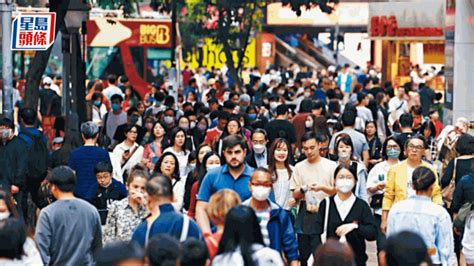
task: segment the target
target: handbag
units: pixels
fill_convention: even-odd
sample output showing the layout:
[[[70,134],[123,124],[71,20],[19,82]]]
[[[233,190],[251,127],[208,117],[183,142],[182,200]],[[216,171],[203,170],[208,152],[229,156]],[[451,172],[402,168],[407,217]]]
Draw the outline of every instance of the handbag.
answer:
[[[376,194],[371,197],[370,207],[374,209],[378,209],[382,208],[382,204],[384,195],[382,194]]]
[[[457,158],[455,158],[454,161],[454,168],[452,177],[450,182],[449,185],[442,190],[442,194],[444,201],[449,209],[451,207],[452,199],[456,184],[455,185],[456,176],[456,172]]]
[[[459,210],[457,215],[456,216],[453,221],[453,226],[460,230],[463,230],[465,225],[466,220],[470,213],[471,213],[472,203],[473,202],[465,202]]]
[[[327,232],[328,220],[330,204],[329,197],[326,197],[325,200],[326,204],[325,213],[324,226],[323,233],[321,235],[321,242],[324,244],[327,240]]]

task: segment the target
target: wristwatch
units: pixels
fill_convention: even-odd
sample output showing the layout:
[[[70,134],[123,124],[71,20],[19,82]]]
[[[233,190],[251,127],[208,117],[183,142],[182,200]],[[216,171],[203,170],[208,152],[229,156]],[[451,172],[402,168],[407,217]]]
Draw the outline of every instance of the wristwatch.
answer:
[[[306,185],[304,185],[300,187],[300,192],[303,194],[307,192],[308,190],[308,186]]]

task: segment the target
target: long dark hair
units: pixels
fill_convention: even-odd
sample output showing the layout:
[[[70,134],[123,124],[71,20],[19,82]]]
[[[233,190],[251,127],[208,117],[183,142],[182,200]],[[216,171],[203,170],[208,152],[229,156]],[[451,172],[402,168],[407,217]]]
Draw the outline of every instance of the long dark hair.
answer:
[[[214,151],[211,151],[207,153],[206,154],[203,159],[203,160],[199,169],[199,173],[197,178],[198,186],[198,192],[203,179],[204,179],[207,173],[207,169],[206,166],[207,162],[210,157],[215,155],[215,156],[219,157],[221,165],[221,166],[223,165],[222,158],[222,157],[218,155],[218,153]]]
[[[288,155],[284,163],[286,169],[287,169],[289,176],[289,178],[291,178],[292,172],[289,161],[290,161],[290,155],[291,147],[289,143],[286,139],[282,138],[278,138],[273,141],[273,142],[270,148],[269,155],[269,162],[268,169],[272,175],[273,176],[275,176],[275,181],[278,180],[278,175],[276,169],[276,164],[275,153],[276,149],[277,149],[283,145],[286,145],[288,151]]]
[[[169,145],[170,147],[174,147],[176,135],[180,132],[183,132],[185,141],[183,144],[183,145],[181,148],[183,152],[186,152],[187,148],[186,141],[187,143],[187,134],[185,130],[179,127],[175,127],[171,130],[169,138]]]
[[[170,156],[171,156],[174,158],[175,162],[175,168],[173,174],[172,179],[176,179],[178,182],[180,179],[179,162],[177,157],[176,156],[176,155],[171,152],[168,151],[161,155],[161,156],[155,165],[154,172],[153,170],[153,175],[158,174],[163,174],[161,170],[161,166],[163,162],[165,157]]]
[[[196,166],[194,170],[192,175],[196,180],[199,175],[201,166],[202,165],[203,165],[204,160],[205,156],[204,156],[202,161],[199,161],[199,154],[202,148],[207,147],[209,147],[211,150],[212,152],[213,148],[210,144],[204,143],[202,143],[198,148],[196,151]],[[206,156],[209,152],[205,154]]]
[[[239,134],[243,136],[242,133],[242,125],[241,125],[239,117],[235,116],[231,116],[233,117],[230,117],[224,128],[224,129],[220,137],[221,140],[225,138],[225,137],[230,135],[228,131],[228,126],[230,122],[234,121],[238,123],[240,129],[237,134]]]
[[[252,244],[259,244],[264,245],[263,238],[260,228],[260,226],[255,213],[251,207],[240,205],[232,208],[227,214],[225,220],[224,231],[219,246],[217,254],[223,254],[229,252],[234,252],[239,246],[245,266],[253,265],[252,252]]]

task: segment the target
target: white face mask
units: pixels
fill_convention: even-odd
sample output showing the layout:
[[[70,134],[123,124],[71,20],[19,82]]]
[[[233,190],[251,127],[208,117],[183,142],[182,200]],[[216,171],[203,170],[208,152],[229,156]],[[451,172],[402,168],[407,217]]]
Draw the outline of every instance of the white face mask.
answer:
[[[313,121],[305,121],[305,127],[308,128],[312,128],[313,126]]]
[[[195,121],[191,121],[190,124],[190,128],[193,129],[196,127],[196,122]]]
[[[206,167],[207,171],[208,171],[212,169],[220,167],[220,165],[209,165]]]
[[[347,192],[351,191],[354,186],[354,182],[353,179],[338,179],[335,184],[337,189],[338,190],[343,193],[347,193]]]
[[[4,212],[0,213],[0,220],[4,220],[10,217],[10,212],[8,211],[6,212]]]
[[[309,98],[311,94],[310,92],[305,92],[304,95],[304,97]]]
[[[350,153],[344,152],[339,152],[338,155],[339,160],[342,161],[346,161],[350,160]]]
[[[263,201],[267,200],[271,192],[271,187],[257,186],[252,186],[252,197],[259,201]]]
[[[253,146],[254,151],[256,154],[260,154],[264,153],[265,149],[265,145],[261,144],[257,144]]]

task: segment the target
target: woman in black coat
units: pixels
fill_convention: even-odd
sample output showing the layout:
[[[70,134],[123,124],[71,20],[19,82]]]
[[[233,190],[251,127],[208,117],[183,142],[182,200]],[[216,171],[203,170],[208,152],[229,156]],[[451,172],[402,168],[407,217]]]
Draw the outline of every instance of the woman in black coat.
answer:
[[[377,230],[374,218],[370,208],[366,202],[358,198],[354,195],[354,191],[357,181],[357,174],[348,166],[341,164],[335,169],[335,184],[337,191],[337,195],[327,198],[321,202],[316,219],[316,230],[317,234],[322,235],[326,232],[326,238],[337,238],[342,242],[346,242],[350,245],[354,252],[356,264],[357,266],[366,265],[368,257],[366,253],[366,240],[371,241],[375,240],[377,235]],[[326,213],[328,213],[328,219],[326,223]],[[329,201],[329,211],[326,210]],[[325,231],[325,223],[328,226]],[[320,242],[320,237],[316,239]]]

